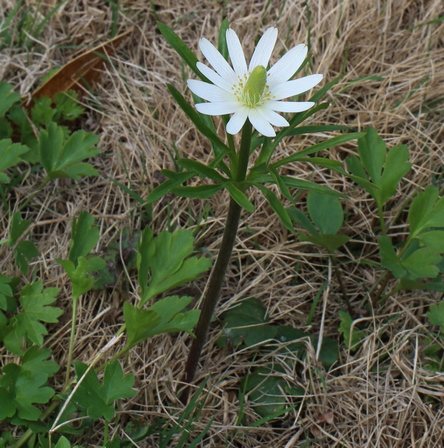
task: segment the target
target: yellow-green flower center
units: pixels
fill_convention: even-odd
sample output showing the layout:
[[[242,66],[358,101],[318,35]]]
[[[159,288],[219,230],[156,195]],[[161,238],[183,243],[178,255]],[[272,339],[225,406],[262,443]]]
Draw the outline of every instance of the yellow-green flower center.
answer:
[[[239,83],[233,87],[234,92],[233,92],[237,99],[239,101],[244,105],[250,108],[254,108],[258,106],[263,105],[265,100],[269,99],[269,90],[266,83],[267,77],[267,72],[264,66],[256,66],[247,78],[245,74],[244,79],[239,78]]]

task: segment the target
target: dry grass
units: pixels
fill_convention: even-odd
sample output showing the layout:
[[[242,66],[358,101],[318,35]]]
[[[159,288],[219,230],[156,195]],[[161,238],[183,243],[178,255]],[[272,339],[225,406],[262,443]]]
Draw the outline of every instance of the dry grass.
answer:
[[[145,0],[122,1],[118,21],[119,33],[135,25],[134,33],[124,41],[93,97],[86,100],[88,111],[81,127],[99,134],[102,155],[93,161],[102,176],[75,182],[58,180],[50,184],[35,198],[26,218],[35,223],[31,231],[42,255],[32,266],[47,285],[61,287],[58,305],[66,308],[65,320],[50,335],[47,344],[63,364],[69,337],[69,283],[55,259],[68,256],[71,219],[84,209],[96,217],[102,234],[99,251],[123,228],[141,229],[140,211],[129,197],[106,178],[112,177],[143,196],[158,182],[156,170],[173,167],[169,152],[174,143],[182,156],[205,162],[211,158],[210,147],[171,99],[164,83],[170,82],[182,92],[186,91],[179,59],[156,29],[156,19],[172,27],[198,55],[197,40],[203,36],[215,43],[221,19],[226,15],[251,54],[255,38],[271,25],[279,28],[279,40],[272,59],[276,62],[282,51],[310,38],[313,73],[323,73],[327,83],[344,71],[344,78],[329,91],[330,107],[312,119],[315,124],[347,124],[360,130],[372,125],[390,146],[407,143],[414,166],[387,212],[389,221],[408,199],[442,173],[444,131],[442,103],[433,103],[444,98],[444,23],[420,26],[442,15],[442,0],[340,1],[309,2],[310,19],[302,0],[277,0],[249,2],[242,0],[153,0],[154,9]],[[232,353],[214,346],[221,327],[213,325],[200,377],[210,375],[208,387],[211,391],[197,428],[203,428],[210,418],[216,419],[202,447],[232,447],[442,447],[444,443],[444,374],[423,370],[421,351],[426,329],[425,312],[440,296],[430,292],[415,291],[395,294],[372,318],[365,318],[373,329],[357,352],[348,352],[341,343],[340,361],[330,372],[320,372],[315,353],[310,353],[298,372],[288,372],[288,379],[305,390],[304,407],[268,424],[234,434],[239,407],[234,391],[251,364],[251,352]],[[261,299],[273,321],[304,329],[308,307],[331,269],[324,254],[287,234],[263,199],[254,192],[256,211],[244,217],[235,254],[238,267],[229,271],[218,312],[228,309],[244,295]],[[51,68],[62,65],[85,49],[109,40],[112,18],[109,2],[102,0],[67,1],[47,23],[31,52],[14,47],[0,55],[0,77],[17,86],[23,96],[33,91]],[[157,416],[169,417],[182,407],[176,396],[190,338],[160,336],[132,350],[127,369],[136,375],[137,396],[123,405],[121,421],[137,419],[149,424]],[[134,278],[129,278],[130,288],[97,292],[82,299],[75,358],[88,363],[113,335],[121,319],[119,312],[124,300],[137,300]],[[344,177],[315,167],[297,165],[291,174],[318,181],[351,197],[344,204],[350,215],[344,231],[362,243],[361,255],[348,253],[349,259],[372,258],[377,252],[372,236],[377,220],[373,201]],[[169,222],[184,228],[203,213],[203,203],[175,197],[168,208],[164,200],[154,206],[151,225],[156,233],[166,228]],[[310,331],[323,334],[338,340],[339,289],[334,277],[323,295]],[[368,266],[351,263],[345,267],[345,281],[354,307],[361,308],[368,302],[368,291],[381,273]],[[214,254],[218,249],[227,208],[227,195],[218,194],[210,200],[211,212],[200,234],[203,245]],[[287,155],[325,138],[318,135],[302,140],[294,137],[279,147],[277,156]],[[42,19],[57,2],[41,2],[25,0],[25,5]],[[17,191],[18,199],[27,197],[40,180],[30,175]],[[17,275],[10,256],[0,245],[2,274]],[[340,160],[357,149],[355,143],[329,151],[328,157]],[[248,423],[256,418],[248,401],[245,410]],[[205,278],[194,286],[197,299],[205,286]],[[319,417],[331,411],[334,422],[320,422]],[[4,0],[4,15],[16,2]],[[8,217],[0,217],[2,229],[8,229]],[[401,234],[407,229],[400,225],[392,231]],[[100,446],[93,441],[80,441],[86,446]],[[139,446],[157,446],[154,440]],[[302,444],[312,438],[312,445]]]

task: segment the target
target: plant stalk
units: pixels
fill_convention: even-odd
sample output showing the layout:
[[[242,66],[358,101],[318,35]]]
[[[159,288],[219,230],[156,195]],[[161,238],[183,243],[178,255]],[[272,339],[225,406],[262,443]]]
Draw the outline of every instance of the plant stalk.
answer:
[[[213,314],[219,299],[225,275],[232,253],[238,229],[242,207],[232,198],[230,198],[230,204],[222,240],[219,252],[215,266],[211,275],[206,295],[203,301],[200,317],[195,330],[195,338],[192,343],[185,368],[185,371],[183,380],[188,384],[181,396],[182,403],[187,403],[190,392],[190,385],[194,378],[202,351],[206,341],[208,331]],[[243,127],[241,144],[236,163],[236,165],[232,171],[236,182],[241,182],[245,180],[250,152],[252,127],[248,120]]]

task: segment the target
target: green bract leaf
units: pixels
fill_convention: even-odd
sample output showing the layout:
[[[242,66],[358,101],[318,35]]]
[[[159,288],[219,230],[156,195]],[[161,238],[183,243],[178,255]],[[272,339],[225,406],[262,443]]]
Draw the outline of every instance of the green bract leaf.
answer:
[[[21,363],[23,369],[29,371],[34,374],[42,373],[46,375],[48,379],[50,377],[59,370],[59,366],[54,362],[50,360],[46,360],[51,356],[51,350],[47,349],[40,349],[35,346],[31,346],[26,352],[23,356]]]
[[[142,296],[141,303],[143,304],[157,295],[195,279],[200,274],[206,271],[211,266],[211,260],[206,258],[190,257],[194,249],[194,243],[192,232],[187,230],[180,230],[172,234],[168,231],[161,232],[157,238],[153,238],[151,229],[147,228],[143,233],[139,248],[138,260],[139,282],[142,292]]]
[[[254,205],[250,202],[245,194],[238,188],[233,184],[228,182],[224,184],[230,195],[236,203],[249,212],[253,212],[254,210]]]
[[[108,421],[112,419],[114,415],[114,401],[123,398],[129,398],[134,396],[136,392],[133,388],[134,382],[134,377],[132,374],[124,375],[121,366],[117,360],[106,366],[102,385],[100,385],[97,375],[93,369],[89,370],[74,395],[73,400],[79,405],[87,409],[88,416],[93,419],[98,419],[103,417]],[[76,362],[75,367],[76,373],[79,380],[87,370],[88,366],[80,362]]]
[[[210,184],[208,185],[201,185],[193,187],[176,187],[171,189],[171,192],[176,195],[182,197],[191,197],[201,199],[205,199],[211,197],[219,191],[224,188],[224,184]]]
[[[195,171],[200,175],[208,178],[217,182],[225,182],[227,179],[221,175],[214,169],[207,166],[199,162],[188,159],[181,158],[183,159],[178,159],[178,163],[181,167],[191,171]]]
[[[275,212],[278,216],[282,223],[290,232],[294,232],[294,227],[286,209],[273,192],[269,189],[260,184],[255,184],[262,192],[270,205]]]
[[[331,148],[338,145],[345,143],[352,140],[356,140],[366,134],[362,133],[353,133],[341,135],[330,139],[321,143],[314,145],[307,149],[296,153],[290,156],[280,160],[270,165],[275,168],[280,166],[295,162],[300,160],[301,158],[319,151]]]
[[[173,97],[181,108],[194,124],[202,134],[206,137],[220,150],[224,153],[228,154],[230,151],[228,147],[222,142],[216,133],[205,124],[200,115],[184,98],[177,89],[176,89],[171,85],[167,83],[167,87]]]
[[[182,172],[178,173],[174,173],[174,177],[171,178],[164,182],[153,190],[147,197],[146,202],[149,204],[159,199],[172,190],[173,188],[178,186],[195,176],[195,173],[191,172]]]
[[[185,43],[183,42],[175,32],[166,25],[160,22],[156,22],[160,31],[165,39],[174,49],[184,61],[199,78],[206,81],[206,78],[199,71],[196,66],[198,59]]]
[[[444,300],[440,302],[441,303],[431,305],[430,310],[427,314],[428,319],[431,325],[436,325],[441,326],[444,330]]]
[[[6,174],[1,172],[11,167],[16,165],[22,161],[20,156],[25,153],[29,151],[29,148],[25,146],[18,143],[13,144],[10,139],[2,139],[0,142],[0,183],[8,183],[10,180]]]

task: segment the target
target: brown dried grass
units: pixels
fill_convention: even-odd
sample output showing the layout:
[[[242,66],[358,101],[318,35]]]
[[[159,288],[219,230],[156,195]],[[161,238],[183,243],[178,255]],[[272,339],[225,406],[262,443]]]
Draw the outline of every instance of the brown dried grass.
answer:
[[[102,233],[99,251],[124,227],[140,229],[140,211],[128,196],[106,178],[110,176],[143,196],[157,183],[156,170],[173,167],[169,152],[175,143],[181,155],[205,162],[210,159],[210,147],[168,95],[165,83],[169,82],[185,93],[180,60],[156,29],[156,19],[172,27],[198,55],[198,39],[203,36],[215,43],[221,19],[226,15],[251,55],[255,38],[271,25],[279,28],[279,39],[273,58],[275,62],[283,51],[311,37],[312,73],[323,73],[327,83],[344,71],[344,77],[329,93],[330,108],[312,118],[313,123],[350,125],[360,130],[372,125],[390,146],[407,143],[414,166],[387,212],[389,219],[397,214],[405,202],[442,172],[444,134],[442,104],[432,104],[444,98],[444,23],[422,25],[442,15],[441,0],[310,2],[310,23],[303,1],[292,0],[160,1],[131,0],[122,5],[118,20],[119,32],[135,25],[135,31],[119,49],[93,98],[85,100],[88,110],[81,128],[99,133],[102,156],[93,160],[102,177],[74,182],[58,180],[47,186],[34,200],[27,217],[34,223],[32,233],[42,255],[33,266],[47,286],[60,286],[59,306],[66,307],[66,314],[46,342],[63,364],[69,339],[70,291],[66,276],[54,259],[68,256],[71,219],[84,209],[96,217]],[[232,392],[251,365],[251,351],[232,353],[214,347],[221,328],[212,327],[200,377],[209,376],[209,396],[198,429],[214,418],[214,423],[202,446],[257,447],[442,447],[444,442],[444,375],[422,369],[422,346],[426,329],[425,311],[440,297],[432,292],[415,291],[395,294],[368,322],[373,329],[357,352],[347,351],[342,343],[340,360],[332,370],[321,375],[315,353],[310,352],[298,373],[288,372],[288,379],[305,390],[304,407],[261,427],[244,430],[236,426],[239,403]],[[273,321],[304,329],[308,308],[331,269],[324,254],[287,234],[263,199],[253,192],[257,211],[244,217],[235,254],[238,268],[229,270],[218,314],[246,295],[260,297]],[[45,26],[32,52],[14,47],[0,55],[0,77],[17,86],[23,96],[33,91],[51,68],[62,65],[82,51],[109,39],[112,18],[109,3],[103,0],[67,2]],[[159,336],[132,350],[127,371],[135,374],[138,394],[121,408],[121,423],[135,418],[149,424],[157,415],[169,418],[182,407],[176,397],[189,341],[188,336]],[[119,312],[124,300],[137,300],[135,279],[128,277],[129,288],[97,292],[82,299],[74,358],[89,363],[110,340],[121,320]],[[377,221],[374,204],[364,192],[342,176],[311,166],[294,165],[292,174],[314,180],[351,196],[344,204],[350,215],[344,230],[362,245],[362,256],[370,259],[377,250],[371,237]],[[152,227],[156,233],[166,228],[169,222],[181,228],[203,213],[203,203],[175,197],[168,208],[164,200],[154,205]],[[354,307],[359,308],[368,301],[368,291],[381,273],[348,254],[352,262],[344,268],[345,282]],[[338,339],[339,288],[333,275],[309,331]],[[209,200],[212,212],[199,235],[204,246],[215,254],[219,245],[227,207],[227,195],[219,194]],[[325,138],[317,135],[303,140],[291,138],[278,148],[278,156],[289,154]],[[42,19],[56,3],[26,0],[25,6]],[[30,175],[16,193],[19,200],[28,196],[39,180]],[[354,143],[329,151],[328,157],[340,160],[357,149]],[[3,274],[18,274],[2,245],[1,265]],[[245,409],[248,423],[256,418],[248,400]],[[205,278],[194,285],[197,299],[205,287]],[[100,446],[100,434],[96,440],[82,441],[85,446]],[[15,2],[4,0],[3,18]],[[356,78],[379,76],[382,80],[367,79],[352,83]],[[402,235],[406,226],[399,225],[392,231]],[[2,229],[10,227],[5,216],[1,217]],[[320,422],[331,411],[333,422]],[[112,426],[111,431],[122,435],[121,429]],[[78,50],[68,50],[63,46],[79,46]],[[139,446],[156,446],[153,440]],[[312,445],[302,444],[311,437]]]

